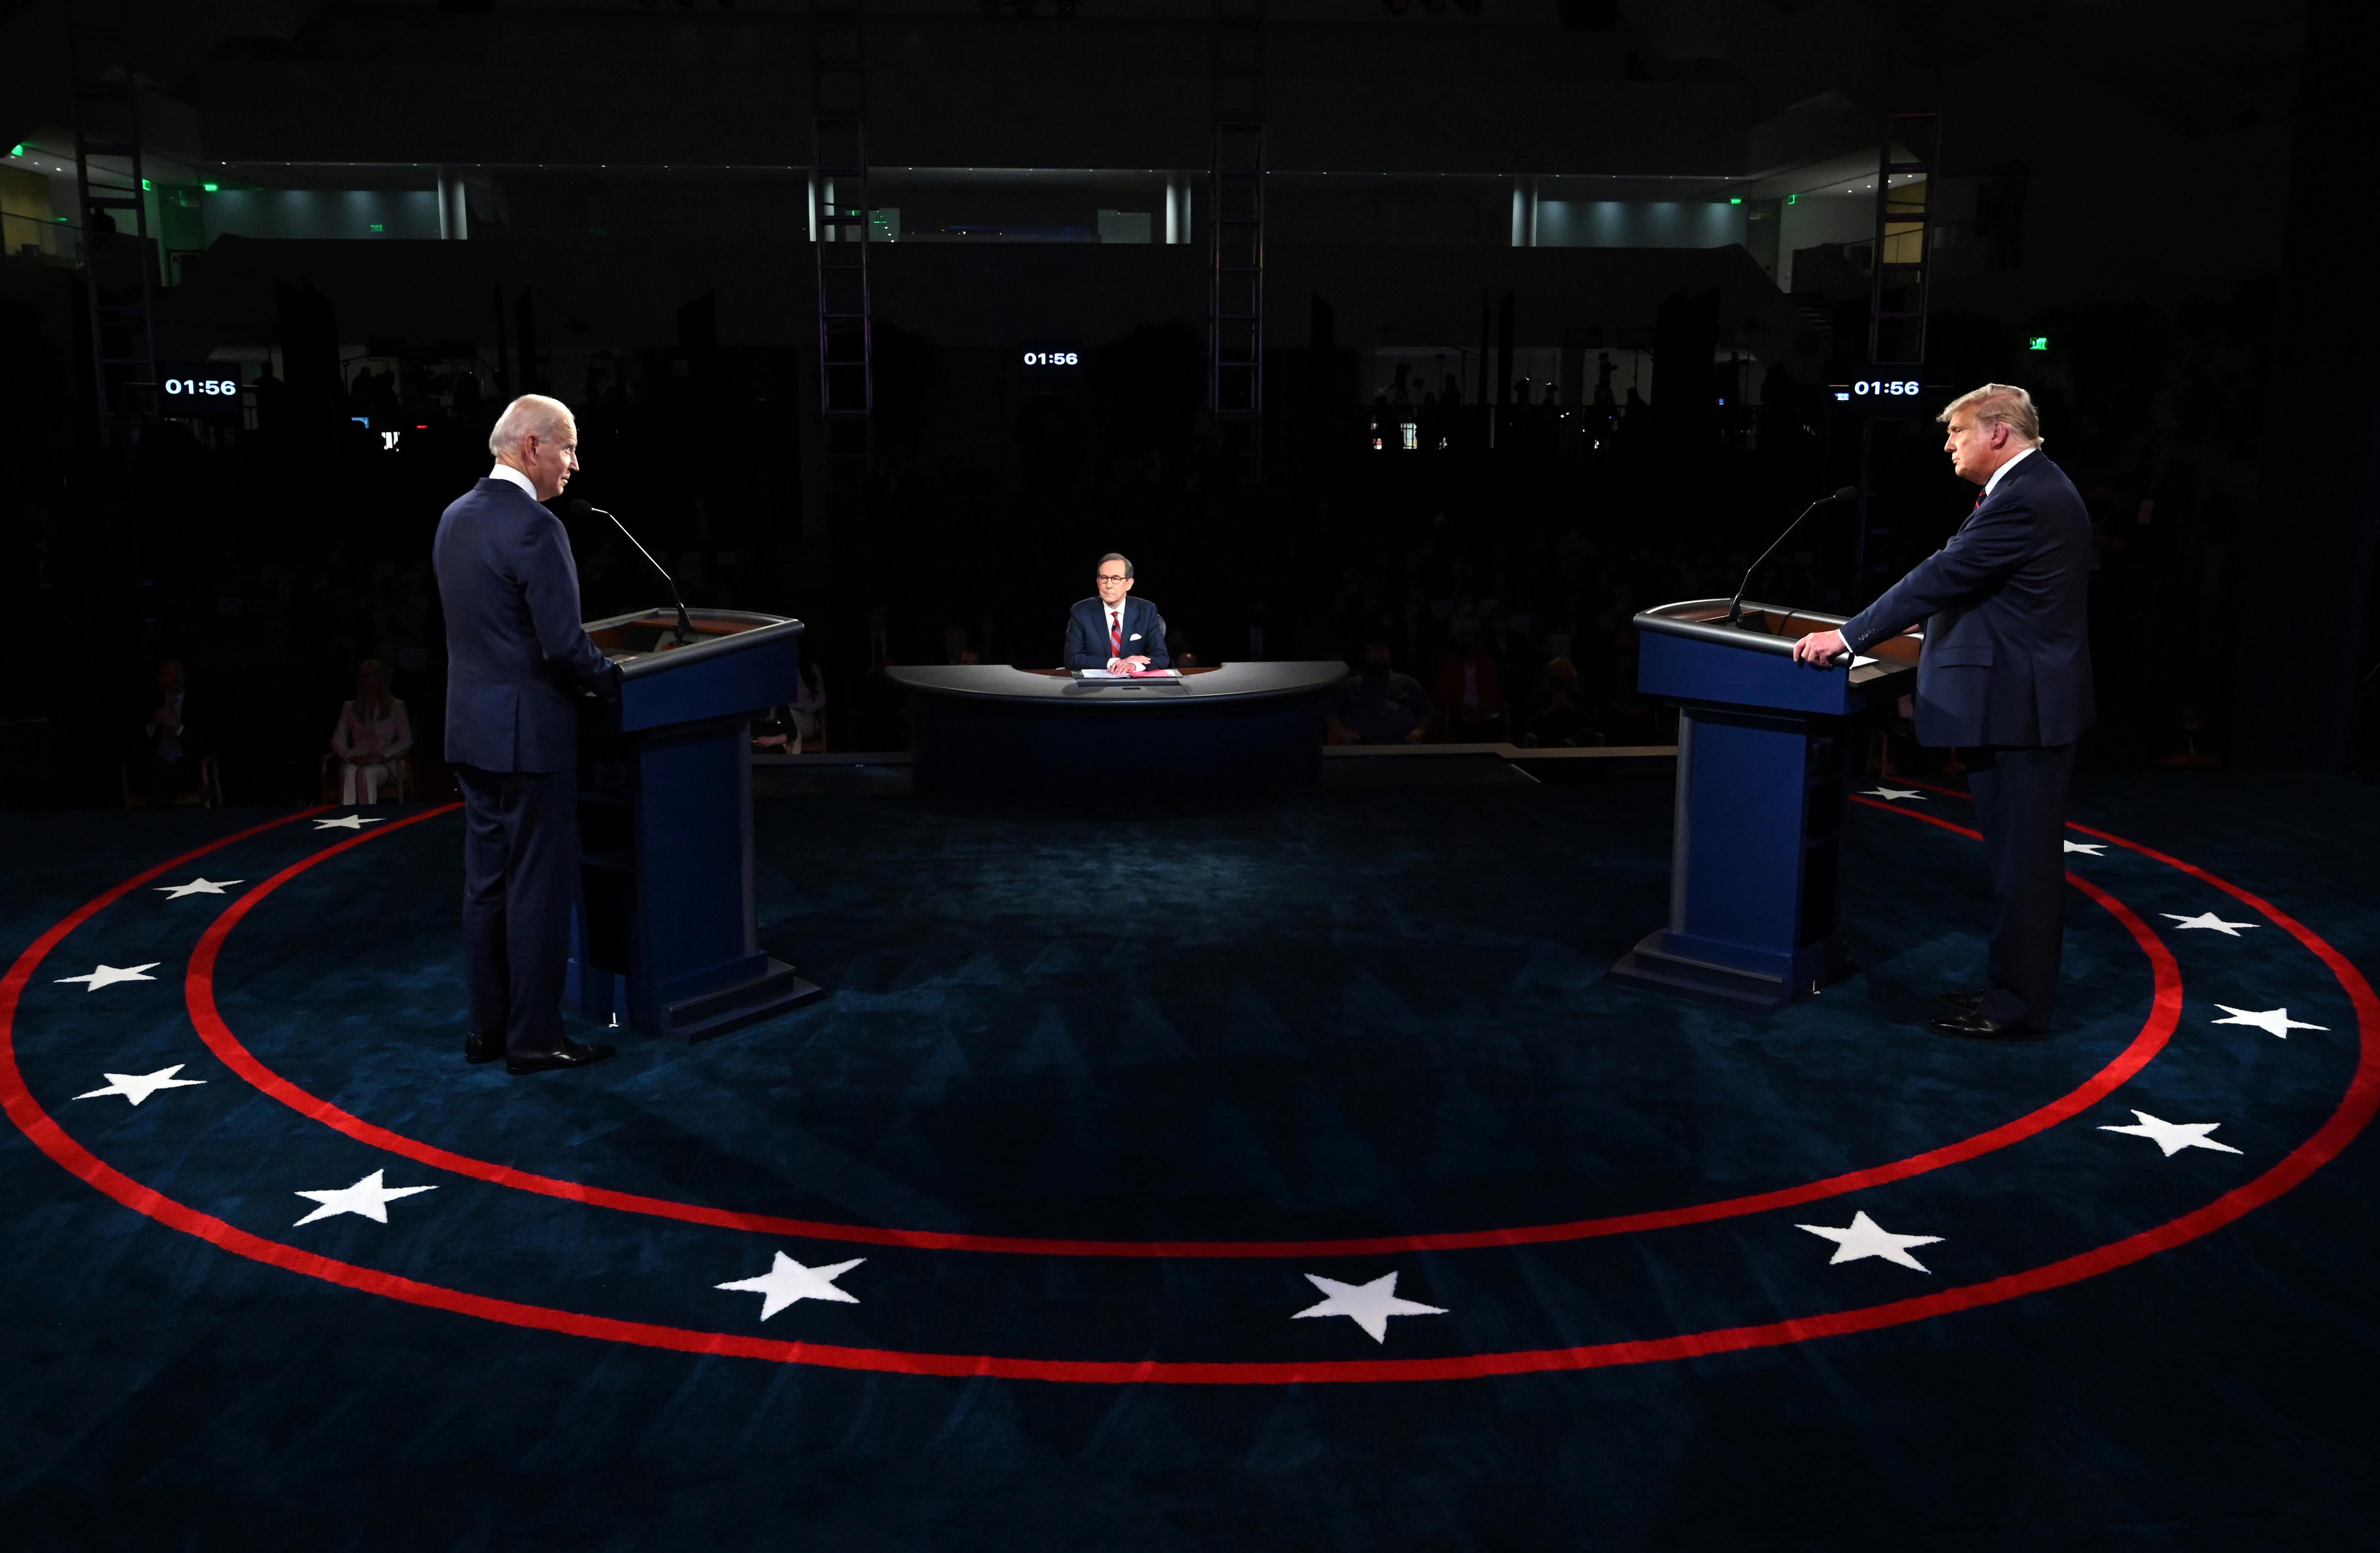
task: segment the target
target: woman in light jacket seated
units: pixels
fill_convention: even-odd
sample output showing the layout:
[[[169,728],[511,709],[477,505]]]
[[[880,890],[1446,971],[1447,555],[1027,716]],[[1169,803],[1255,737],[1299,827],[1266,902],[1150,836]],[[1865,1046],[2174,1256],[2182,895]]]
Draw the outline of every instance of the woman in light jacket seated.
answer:
[[[394,760],[410,749],[413,740],[404,702],[386,694],[381,662],[368,659],[358,666],[356,698],[345,703],[331,739],[332,749],[342,760],[341,803],[377,805],[382,785],[390,779]]]

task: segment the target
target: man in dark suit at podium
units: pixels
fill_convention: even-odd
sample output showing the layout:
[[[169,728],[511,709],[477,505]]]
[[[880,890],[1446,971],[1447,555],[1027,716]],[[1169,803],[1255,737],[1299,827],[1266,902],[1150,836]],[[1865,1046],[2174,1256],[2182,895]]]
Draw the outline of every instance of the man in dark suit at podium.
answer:
[[[1982,1039],[2035,1038],[2046,1032],[2056,998],[2062,945],[2063,831],[2076,740],[2095,718],[2085,609],[2094,540],[2084,503],[2067,475],[2042,454],[2038,415],[2025,389],[1994,382],[1960,397],[1942,413],[1955,473],[1984,488],[1973,513],[1948,543],[1840,629],[1801,637],[1794,656],[1818,667],[1925,621],[1915,701],[1919,742],[1968,751],[1969,783],[1999,908],[1983,989],[1943,993],[1953,1013],[1928,1023],[1937,1033]]]
[[[474,1063],[504,1058],[511,1074],[584,1066],[613,1055],[611,1045],[576,1043],[564,1035],[560,1014],[572,911],[579,891],[576,781],[578,687],[611,685],[611,663],[583,630],[575,560],[561,522],[542,504],[559,494],[577,468],[576,422],[565,405],[529,394],[507,406],[490,438],[496,467],[443,514],[433,543],[433,560],[445,616],[450,667],[444,750],[466,801],[464,935],[470,1022],[465,1054]]]
[[[1096,569],[1097,596],[1078,601],[1070,613],[1062,663],[1070,669],[1104,669],[1123,673],[1171,667],[1162,618],[1153,602],[1129,597],[1135,580],[1133,564],[1120,553],[1111,552],[1101,557]]]

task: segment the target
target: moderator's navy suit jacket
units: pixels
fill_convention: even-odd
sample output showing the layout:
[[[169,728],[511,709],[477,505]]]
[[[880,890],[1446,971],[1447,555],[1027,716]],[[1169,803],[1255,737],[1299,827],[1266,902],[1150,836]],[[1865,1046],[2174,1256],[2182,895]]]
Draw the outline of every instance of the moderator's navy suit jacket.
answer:
[[[1127,594],[1122,625],[1124,639],[1122,653],[1111,653],[1105,604],[1095,596],[1079,601],[1070,611],[1063,661],[1064,666],[1074,669],[1104,668],[1111,656],[1147,655],[1153,668],[1170,668],[1163,619],[1156,606],[1148,601]]]
[[[1930,746],[2047,746],[2072,743],[2095,719],[2087,623],[2087,590],[2094,540],[2084,503],[2069,477],[2037,450],[2011,466],[1949,542],[1841,628],[1848,647],[1861,651],[1924,619],[1926,625],[1914,699],[1918,740]]]
[[[576,564],[562,523],[529,493],[508,481],[485,478],[443,512],[433,542],[433,561],[445,616],[449,665],[444,759],[491,771],[551,772],[576,766],[578,686],[608,682],[609,661],[583,630]]]

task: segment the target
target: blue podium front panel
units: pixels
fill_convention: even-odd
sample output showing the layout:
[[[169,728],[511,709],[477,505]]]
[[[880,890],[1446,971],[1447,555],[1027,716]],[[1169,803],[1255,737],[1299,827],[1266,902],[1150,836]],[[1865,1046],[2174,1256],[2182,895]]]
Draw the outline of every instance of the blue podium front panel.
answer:
[[[724,612],[695,613],[693,646],[675,646],[665,612],[590,624],[589,633],[621,664],[618,698],[589,704],[581,734],[580,809],[582,894],[568,978],[569,997],[584,1013],[642,1030],[692,1038],[818,995],[818,989],[759,949],[753,875],[749,719],[798,697],[798,622]]]
[[[1789,722],[1712,711],[1682,713],[1679,739],[1679,798],[1673,843],[1672,912],[1663,946],[1666,951],[1781,978],[1790,976],[1798,949],[1806,782],[1811,743],[1807,730]]]
[[[1836,912],[1841,810],[1858,719],[1876,695],[1893,693],[1913,659],[1913,648],[1894,647],[1888,657],[1817,670],[1791,660],[1792,639],[1842,623],[1835,617],[1754,605],[1742,628],[1726,625],[1727,601],[1701,601],[1640,614],[1640,689],[1680,707],[1671,908],[1668,925],[1642,940],[1613,970],[1621,978],[1774,1005],[1805,995],[1845,971]]]

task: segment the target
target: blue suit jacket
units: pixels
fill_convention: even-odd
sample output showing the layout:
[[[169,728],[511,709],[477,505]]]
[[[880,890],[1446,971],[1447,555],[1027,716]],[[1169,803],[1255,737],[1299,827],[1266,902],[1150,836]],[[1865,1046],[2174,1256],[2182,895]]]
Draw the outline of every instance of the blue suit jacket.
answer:
[[[491,771],[550,772],[572,769],[576,762],[579,686],[610,684],[610,661],[583,631],[576,564],[562,523],[530,494],[506,480],[484,479],[443,512],[433,542],[433,561],[444,613],[449,664],[444,759]]]
[[[1111,654],[1105,606],[1096,596],[1078,601],[1070,611],[1062,664],[1069,669],[1104,668],[1111,656],[1147,655],[1153,668],[1171,667],[1162,616],[1150,601],[1127,594],[1122,625],[1124,639],[1122,654]]]
[[[1917,735],[1931,746],[2046,746],[2072,743],[2095,719],[2087,631],[2087,589],[2094,541],[2084,503],[2064,472],[2037,451],[2013,465],[1949,542],[1841,628],[1848,646],[1859,651],[1921,621],[1927,622],[1915,693]]]

